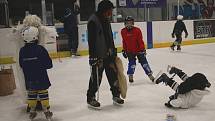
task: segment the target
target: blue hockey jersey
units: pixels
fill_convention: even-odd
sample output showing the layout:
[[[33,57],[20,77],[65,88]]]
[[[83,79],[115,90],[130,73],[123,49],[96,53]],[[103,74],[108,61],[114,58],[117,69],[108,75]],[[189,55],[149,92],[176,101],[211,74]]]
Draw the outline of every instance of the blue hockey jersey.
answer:
[[[23,71],[25,79],[26,89],[29,90],[41,90],[48,89],[51,85],[47,72],[47,69],[49,69],[53,67],[51,58],[50,57],[46,49],[42,46],[35,43],[26,43],[25,46],[20,49],[19,56],[19,63]]]

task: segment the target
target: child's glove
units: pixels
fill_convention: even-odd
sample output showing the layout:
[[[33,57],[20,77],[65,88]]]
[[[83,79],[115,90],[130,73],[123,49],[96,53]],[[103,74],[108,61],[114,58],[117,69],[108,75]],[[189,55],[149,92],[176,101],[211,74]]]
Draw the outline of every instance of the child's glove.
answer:
[[[122,54],[124,58],[127,58],[127,53],[123,50],[122,49]]]

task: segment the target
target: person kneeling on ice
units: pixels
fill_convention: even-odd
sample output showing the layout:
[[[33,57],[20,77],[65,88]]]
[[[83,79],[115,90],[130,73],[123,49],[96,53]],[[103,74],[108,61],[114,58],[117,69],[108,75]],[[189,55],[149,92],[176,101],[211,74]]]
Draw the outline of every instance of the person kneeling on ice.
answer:
[[[38,28],[30,26],[25,28],[22,32],[23,38],[25,43],[24,47],[21,48],[19,54],[19,63],[23,71],[25,79],[26,88],[28,96],[28,105],[30,108],[30,113],[29,117],[30,119],[34,119],[37,115],[36,108],[37,101],[41,102],[44,113],[47,119],[51,118],[53,114],[49,109],[50,107],[49,102],[48,91],[47,89],[51,86],[47,72],[47,69],[49,69],[53,67],[51,58],[50,57],[47,51],[43,46],[39,45],[38,44],[38,37],[39,33]]]
[[[124,21],[125,26],[121,31],[122,40],[123,46],[122,55],[123,53],[124,58],[128,58],[128,69],[127,73],[129,78],[129,82],[132,83],[133,83],[133,75],[135,71],[136,65],[136,58],[138,58],[139,62],[144,70],[146,74],[153,83],[154,79],[154,78],[152,74],[153,73],[148,63],[146,56],[146,51],[144,43],[142,36],[141,30],[137,27],[134,26],[134,20],[132,16],[127,16],[125,19],[125,23]]]
[[[211,85],[207,79],[204,74],[200,73],[196,73],[190,77],[189,77],[181,70],[175,67],[168,66],[168,70],[169,74],[174,74],[172,78],[169,78],[164,72],[162,75],[155,79],[156,84],[159,84],[160,82],[164,82],[165,84],[169,86],[174,90],[177,92],[173,95],[169,97],[170,100],[166,103],[164,105],[170,108],[189,108],[194,106],[200,102],[205,95],[209,94],[210,91],[205,88],[208,87],[208,89]],[[181,84],[179,84],[175,81],[173,79],[174,75],[178,75],[183,81]]]

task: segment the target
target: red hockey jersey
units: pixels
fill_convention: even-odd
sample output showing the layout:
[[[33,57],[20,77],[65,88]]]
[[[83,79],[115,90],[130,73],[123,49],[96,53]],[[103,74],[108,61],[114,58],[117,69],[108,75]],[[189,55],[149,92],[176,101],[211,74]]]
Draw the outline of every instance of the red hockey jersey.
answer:
[[[129,52],[135,54],[139,52],[144,50],[145,48],[144,42],[143,40],[142,33],[140,29],[136,27],[134,27],[129,31],[128,32],[127,28],[123,28],[121,31],[122,41],[123,45],[123,49],[127,52]]]

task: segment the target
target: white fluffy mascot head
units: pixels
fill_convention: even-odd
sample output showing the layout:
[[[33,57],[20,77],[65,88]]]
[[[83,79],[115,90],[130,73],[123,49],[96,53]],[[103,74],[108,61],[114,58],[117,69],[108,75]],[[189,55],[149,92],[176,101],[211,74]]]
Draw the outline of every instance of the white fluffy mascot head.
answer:
[[[31,26],[34,27],[38,28],[39,32],[39,38],[38,40],[39,44],[44,46],[45,44],[52,43],[56,42],[56,38],[58,35],[55,28],[54,27],[50,27],[44,26],[42,25],[41,20],[37,15],[29,15],[25,17],[23,21],[23,24],[20,25],[20,23],[13,31],[14,35],[15,33],[15,37],[16,39],[15,40],[21,41],[22,44],[23,42],[22,34],[21,34],[26,28]]]

